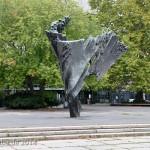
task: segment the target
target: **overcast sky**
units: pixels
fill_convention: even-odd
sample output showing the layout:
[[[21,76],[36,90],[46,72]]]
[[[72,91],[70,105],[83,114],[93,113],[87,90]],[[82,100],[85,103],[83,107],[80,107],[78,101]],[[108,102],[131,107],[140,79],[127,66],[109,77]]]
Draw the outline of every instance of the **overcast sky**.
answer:
[[[88,0],[74,0],[76,1],[83,7],[85,11],[90,10],[90,7],[88,3]]]

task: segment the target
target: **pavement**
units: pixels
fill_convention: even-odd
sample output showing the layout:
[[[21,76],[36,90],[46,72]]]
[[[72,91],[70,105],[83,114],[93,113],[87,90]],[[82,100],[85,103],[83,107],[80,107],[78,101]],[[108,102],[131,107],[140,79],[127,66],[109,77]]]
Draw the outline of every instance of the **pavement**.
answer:
[[[105,138],[99,138],[83,139],[65,140],[58,140],[40,141],[29,141],[31,140],[25,141],[19,141],[21,142],[13,141],[9,144],[1,141],[0,142],[0,150],[150,150],[150,136],[144,136],[139,137],[129,137]]]
[[[51,110],[10,110],[0,109],[0,128],[1,132],[0,145],[0,150],[53,150],[150,150],[150,138],[149,134],[150,116],[149,118],[150,110],[148,107],[133,106],[119,106],[87,105],[83,105],[83,110],[81,113],[81,117],[77,118],[70,118],[68,110],[55,108]],[[96,132],[101,131],[102,136],[86,136],[84,137],[80,136],[80,139],[54,139],[50,139],[40,140],[32,138],[28,138],[25,134],[31,134],[23,131],[31,127],[35,135],[38,128],[59,128],[63,126],[68,126],[67,128],[71,126],[75,128],[78,126],[91,126],[95,125],[101,126],[101,129],[96,130]],[[111,130],[109,129],[110,134],[115,131],[114,126],[119,125],[121,129],[115,127],[117,132],[126,132],[126,137],[116,136],[108,137],[103,136],[104,132],[104,127],[111,126]],[[17,135],[16,138],[10,137],[10,134],[6,135],[9,129],[11,128],[12,135],[18,133],[14,131],[17,128],[22,128],[20,132],[22,136],[26,138],[22,138]],[[131,126],[134,125],[134,131],[130,129],[126,129],[127,124]],[[130,135],[128,137],[127,132],[132,132]],[[132,134],[134,132],[138,132],[138,134]],[[72,129],[68,132],[73,133]],[[49,133],[46,130],[45,134]],[[149,128],[142,128],[147,126]],[[125,133],[121,133],[122,136]],[[3,137],[4,135],[8,138]],[[140,133],[143,132],[143,134]]]
[[[107,106],[99,105],[82,105],[83,109],[81,113],[81,117],[77,118],[70,118],[68,110],[64,109],[58,109],[56,111],[54,107],[53,111],[45,110],[0,110],[0,128],[24,127],[47,127],[64,126],[68,126],[87,125],[105,125],[110,124],[114,125],[121,124],[150,124],[150,119],[149,115],[150,113],[150,109],[149,107],[145,107],[135,106],[134,107],[130,106],[111,106],[105,105]]]

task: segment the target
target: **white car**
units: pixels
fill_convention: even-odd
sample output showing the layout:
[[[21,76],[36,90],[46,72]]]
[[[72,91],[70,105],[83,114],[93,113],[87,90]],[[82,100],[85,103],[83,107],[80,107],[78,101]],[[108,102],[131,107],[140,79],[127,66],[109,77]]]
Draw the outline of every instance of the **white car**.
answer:
[[[129,99],[129,103],[130,101],[131,103],[136,99]]]

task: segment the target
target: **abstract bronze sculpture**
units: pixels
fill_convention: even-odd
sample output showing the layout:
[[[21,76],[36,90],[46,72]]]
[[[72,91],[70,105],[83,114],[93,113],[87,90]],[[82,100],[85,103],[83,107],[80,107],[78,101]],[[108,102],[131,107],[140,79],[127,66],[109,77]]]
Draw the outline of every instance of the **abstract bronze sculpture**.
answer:
[[[80,104],[79,100],[77,98],[78,93],[79,93],[82,88],[83,87],[85,78],[90,75],[96,75],[98,80],[101,79],[101,78],[114,63],[128,48],[123,43],[118,41],[119,40],[119,36],[118,36],[112,31],[110,31],[101,35],[96,36],[95,38],[91,36],[85,41],[84,39],[71,41],[67,41],[66,35],[65,37],[62,33],[62,32],[69,22],[71,18],[69,17],[71,16],[67,16],[66,15],[65,20],[62,20],[56,21],[51,24],[51,28],[50,30],[46,30],[46,33],[50,41],[54,52],[58,60],[61,73],[65,89],[66,100],[68,101],[70,113],[70,117],[76,117],[80,116],[81,107]]]

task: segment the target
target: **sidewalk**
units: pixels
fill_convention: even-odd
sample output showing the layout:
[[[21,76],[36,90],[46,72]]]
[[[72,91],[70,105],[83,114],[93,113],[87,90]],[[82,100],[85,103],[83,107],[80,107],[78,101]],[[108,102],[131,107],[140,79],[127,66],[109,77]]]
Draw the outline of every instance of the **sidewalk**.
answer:
[[[150,150],[150,136],[141,137],[143,136],[139,137],[126,137],[120,138],[122,137],[116,138],[102,138],[88,139],[84,139],[66,140],[60,140],[42,141],[22,141],[18,143],[15,143],[15,141],[11,143],[9,143],[9,146],[4,143],[0,145],[0,150]]]
[[[43,127],[68,126],[89,125],[97,125],[116,124],[114,125],[121,124],[149,124],[150,122],[150,118],[149,116],[150,112],[150,108],[146,107],[142,107],[120,106],[109,106],[83,105],[83,110],[81,113],[81,117],[75,118],[70,118],[68,110],[64,109],[58,110],[60,111],[54,109],[54,111],[40,110],[0,110],[0,119],[1,117],[0,124],[0,128],[25,127]]]
[[[150,110],[148,107],[140,107],[112,106],[114,107],[108,106],[84,105],[83,108],[83,112],[81,112],[81,117],[77,118],[70,118],[68,110],[59,110],[54,111],[40,110],[0,110],[0,119],[1,117],[0,126],[0,150],[64,150],[150,150],[150,126],[149,128],[150,120],[150,116],[149,118]],[[84,136],[79,135],[78,139],[70,139],[74,133],[76,137],[78,133],[79,134],[84,134]],[[127,125],[132,126],[132,124],[137,125],[133,128],[128,128]],[[101,127],[94,129],[92,125],[101,126]],[[111,134],[122,134],[118,136],[113,136],[113,138]],[[92,126],[88,130],[86,126]],[[80,127],[77,131],[78,126],[83,126],[84,128]],[[127,137],[120,137],[124,135],[125,133]],[[65,136],[70,137],[65,140]],[[128,132],[131,133],[129,138]],[[110,136],[103,136],[109,134]],[[65,128],[64,126],[70,126]],[[74,130],[71,128],[77,128]],[[63,127],[61,130],[61,125]],[[55,139],[59,136],[59,138]],[[18,130],[15,129],[18,128]]]

